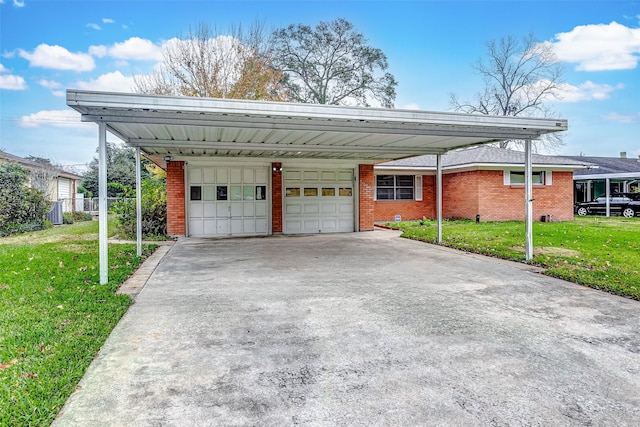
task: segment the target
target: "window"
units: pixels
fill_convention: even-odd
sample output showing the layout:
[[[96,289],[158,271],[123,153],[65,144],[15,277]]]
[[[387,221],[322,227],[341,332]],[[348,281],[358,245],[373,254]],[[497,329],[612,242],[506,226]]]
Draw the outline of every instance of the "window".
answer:
[[[509,185],[524,185],[525,181],[525,176],[524,172],[516,171],[510,171],[510,176]],[[546,185],[545,176],[545,171],[532,171],[532,185]]]
[[[414,184],[415,180],[413,175],[376,175],[376,200],[414,200]]]

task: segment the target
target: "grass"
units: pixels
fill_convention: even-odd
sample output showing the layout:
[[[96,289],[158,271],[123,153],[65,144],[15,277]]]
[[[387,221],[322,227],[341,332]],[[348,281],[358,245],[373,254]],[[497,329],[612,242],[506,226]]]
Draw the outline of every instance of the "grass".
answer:
[[[33,426],[48,426],[58,413],[113,328],[130,305],[130,296],[116,295],[115,291],[154,248],[144,246],[144,257],[137,257],[135,244],[109,244],[109,284],[99,285],[98,246],[98,222],[86,222],[15,236],[0,238],[0,425]]]
[[[580,217],[573,221],[548,223],[536,222],[533,226],[534,257],[531,263],[545,268],[545,274],[634,299],[640,300],[640,218],[630,218]],[[524,262],[525,258],[524,242],[525,225],[520,221],[474,223],[476,222],[468,220],[443,221],[443,245],[462,250],[505,259]],[[437,226],[435,221],[428,220],[420,222],[388,223],[388,226],[403,229],[403,237],[435,243],[437,238]]]

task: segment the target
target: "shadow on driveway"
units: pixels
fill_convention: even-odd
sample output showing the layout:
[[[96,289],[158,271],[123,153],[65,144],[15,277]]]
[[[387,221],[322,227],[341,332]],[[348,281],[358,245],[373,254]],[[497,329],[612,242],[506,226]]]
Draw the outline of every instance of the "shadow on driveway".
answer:
[[[379,230],[367,233],[216,240],[182,239],[171,248],[108,340],[54,425],[58,426],[355,425],[637,425],[640,418],[640,303],[547,277],[526,266],[399,238],[397,231]]]

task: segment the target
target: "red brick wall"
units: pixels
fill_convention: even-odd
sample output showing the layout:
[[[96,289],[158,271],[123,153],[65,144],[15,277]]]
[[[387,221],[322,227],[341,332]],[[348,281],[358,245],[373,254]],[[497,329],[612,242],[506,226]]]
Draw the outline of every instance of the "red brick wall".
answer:
[[[360,231],[370,231],[374,229],[374,196],[375,186],[373,165],[365,165],[361,164],[359,167],[359,198],[358,202],[359,206],[359,227]]]
[[[182,236],[186,235],[185,195],[185,185],[184,162],[180,161],[172,161],[167,164],[166,176],[167,200],[167,231],[169,235]]]
[[[422,176],[422,201],[405,201],[385,200],[375,201],[375,222],[395,221],[395,215],[400,215],[403,220],[418,220],[424,217],[431,218],[435,218],[436,214],[435,176]]]
[[[476,214],[480,214],[481,221],[523,220],[525,215],[524,186],[520,185],[509,186],[504,184],[503,171],[472,171],[443,175],[443,217],[448,218],[465,218],[474,219]],[[552,215],[553,221],[573,220],[573,172],[552,172],[552,185],[538,186],[533,186],[533,220],[539,221],[542,215]]]
[[[272,233],[283,233],[283,207],[282,184],[282,173],[281,171],[282,163],[272,163],[271,171],[272,175]],[[280,169],[280,171],[274,171],[274,167]]]

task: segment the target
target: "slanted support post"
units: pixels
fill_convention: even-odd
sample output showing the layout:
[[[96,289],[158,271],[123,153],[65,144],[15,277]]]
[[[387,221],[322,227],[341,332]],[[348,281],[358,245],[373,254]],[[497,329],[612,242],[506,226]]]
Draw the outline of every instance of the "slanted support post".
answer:
[[[141,187],[141,166],[140,151],[140,147],[136,147],[135,157],[136,169],[136,239],[137,255],[139,258],[142,254],[142,224]]]
[[[442,155],[437,153],[436,158],[436,205],[437,227],[437,242],[442,244],[442,202],[443,198],[442,193]]]
[[[106,125],[103,121],[98,123],[99,143],[99,183],[98,187],[99,197],[99,260],[100,284],[108,284],[108,233],[107,190],[107,155],[106,132]]]
[[[527,262],[533,259],[533,235],[532,231],[533,221],[533,208],[532,185],[532,141],[529,139],[525,141],[525,258]]]

